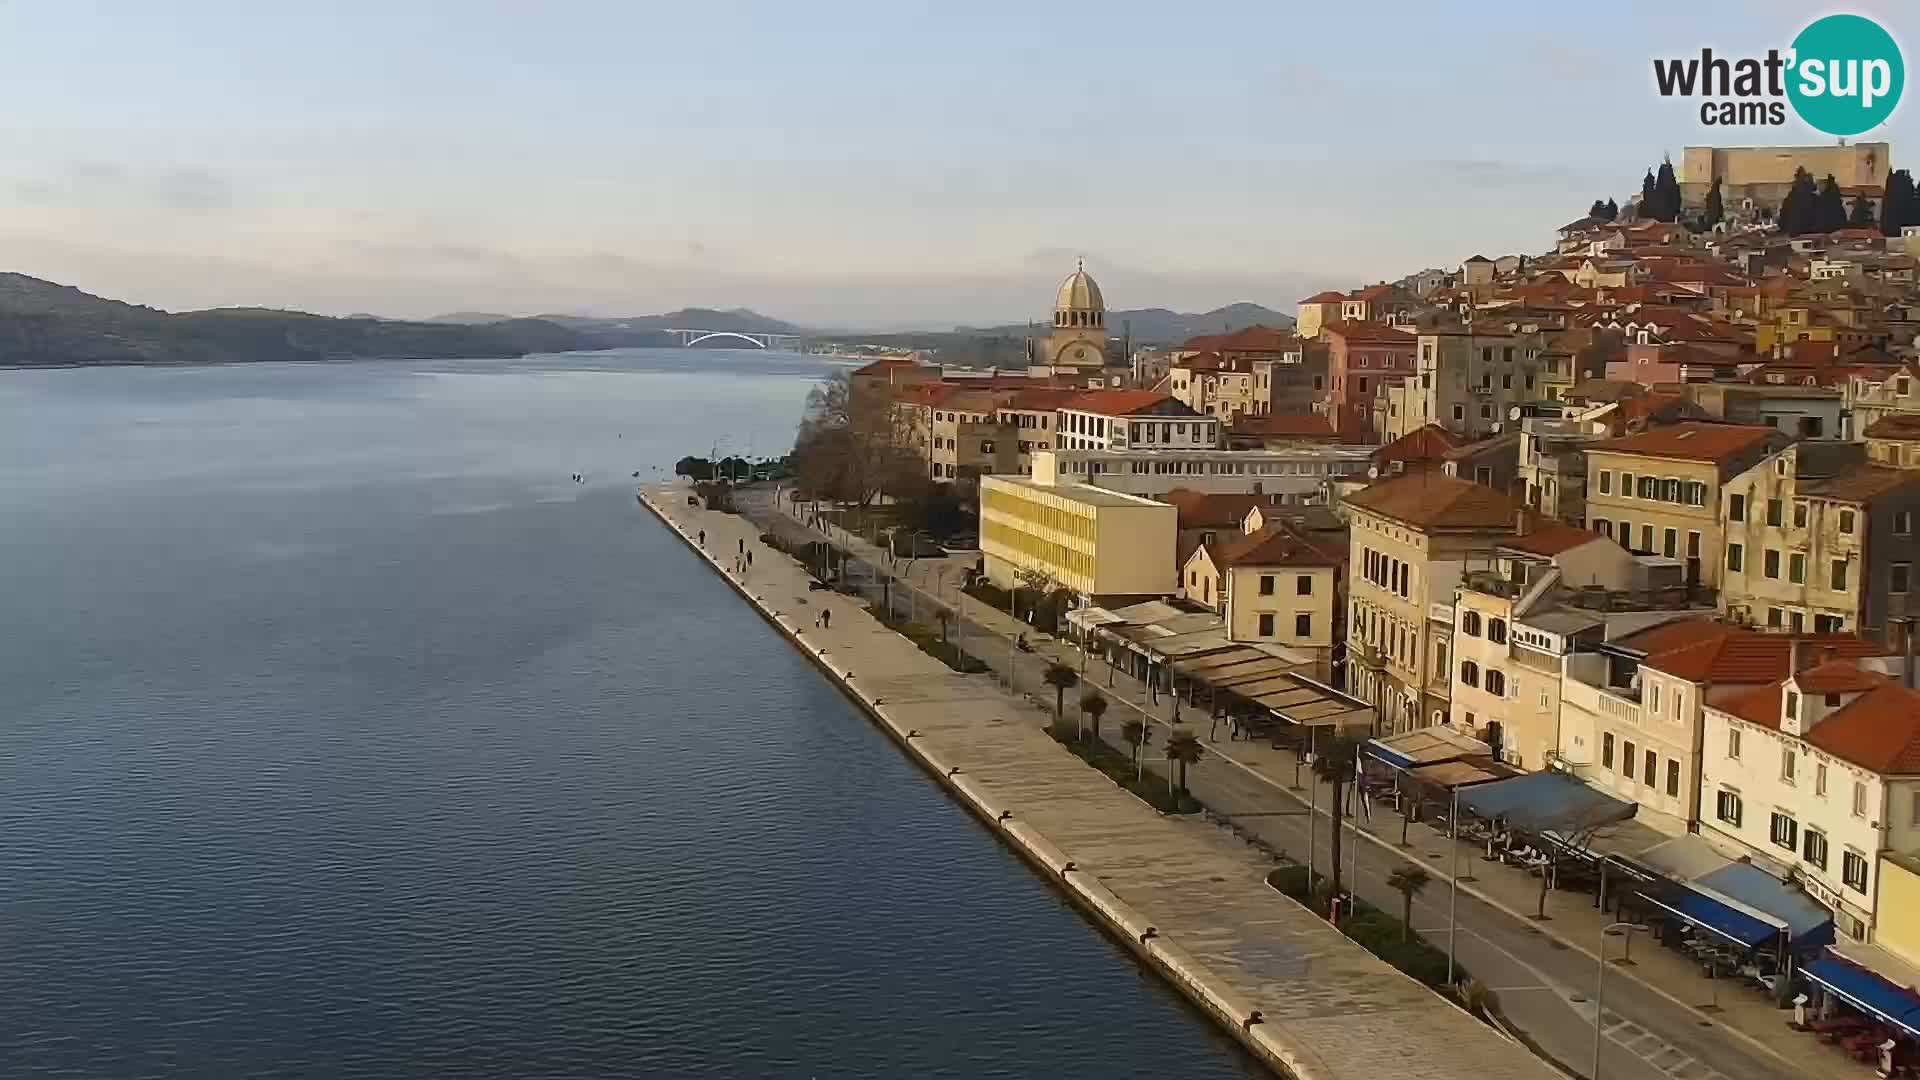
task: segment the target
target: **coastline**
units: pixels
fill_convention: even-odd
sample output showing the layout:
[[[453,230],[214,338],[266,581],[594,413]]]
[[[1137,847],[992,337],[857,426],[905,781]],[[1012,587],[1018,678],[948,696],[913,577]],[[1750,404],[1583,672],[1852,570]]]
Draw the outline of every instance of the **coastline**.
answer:
[[[1106,932],[1176,989],[1278,1076],[1309,1080],[1380,1074],[1379,1066],[1339,1060],[1279,1015],[1278,1001],[1263,1008],[1186,948],[1170,940],[1150,916],[1126,900],[1098,876],[1079,867],[1071,850],[1013,812],[1017,802],[1000,792],[1019,783],[995,775],[973,775],[929,746],[922,732],[904,722],[872,686],[808,636],[791,617],[773,608],[699,543],[646,488],[637,500],[709,566],[727,585],[818,668],[924,770]],[[1347,1032],[1347,1037],[1365,1039],[1370,1020],[1375,1051],[1383,1050],[1377,1041],[1399,1034],[1405,1058],[1424,1064],[1423,1076],[1476,1078],[1559,1076],[1546,1062],[1431,995],[1426,988],[1381,963],[1378,971],[1354,971],[1353,957],[1331,954],[1351,951],[1376,964],[1371,955],[1301,908],[1314,925],[1315,945],[1341,944],[1289,959],[1325,963],[1327,976],[1385,976],[1389,991],[1408,988],[1439,1011],[1422,1011],[1416,1026],[1392,1028],[1376,1022],[1389,1017],[1361,1008],[1364,992],[1354,993],[1353,1013],[1314,1019],[1351,1021],[1364,1030]],[[1438,1062],[1426,1034],[1463,1048],[1461,1062]],[[1210,962],[1234,964],[1236,958],[1218,941],[1208,941]],[[1114,788],[1140,815],[1160,816],[1130,793]],[[1479,1033],[1485,1046],[1464,1046],[1469,1040],[1453,1041],[1461,1030]],[[757,532],[746,526],[763,559],[792,561],[757,544]],[[1445,1032],[1416,1029],[1451,1025],[1455,1018],[1463,1028]],[[1290,911],[1275,908],[1272,920],[1283,921]],[[1062,752],[1076,770],[1086,767]],[[685,488],[658,489],[684,496]]]

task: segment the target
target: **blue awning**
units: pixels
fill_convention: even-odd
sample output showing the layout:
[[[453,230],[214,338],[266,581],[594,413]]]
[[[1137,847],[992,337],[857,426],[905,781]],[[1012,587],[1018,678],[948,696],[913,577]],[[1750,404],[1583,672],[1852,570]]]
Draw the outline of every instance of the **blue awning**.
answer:
[[[1863,1012],[1876,1016],[1913,1034],[1920,1035],[1920,999],[1911,991],[1888,981],[1873,972],[1828,953],[1804,966],[1801,970],[1805,977]]]
[[[1676,884],[1661,888],[1647,888],[1639,894],[1650,903],[1681,919],[1690,925],[1706,930],[1749,949],[1781,941],[1786,928],[1763,920],[1683,885]]]
[[[1576,835],[1589,827],[1617,822],[1634,816],[1636,805],[1607,795],[1563,773],[1542,771],[1460,790],[1460,806],[1484,820],[1504,819],[1508,824],[1537,834],[1550,831]]]
[[[1751,864],[1733,863],[1694,879],[1698,883],[1748,906],[1773,916],[1786,924],[1795,949],[1809,949],[1830,944],[1834,941],[1834,927],[1831,911],[1805,894]]]
[[[1370,739],[1362,746],[1365,753],[1398,769],[1409,770],[1421,764],[1411,757],[1383,743],[1378,739]]]

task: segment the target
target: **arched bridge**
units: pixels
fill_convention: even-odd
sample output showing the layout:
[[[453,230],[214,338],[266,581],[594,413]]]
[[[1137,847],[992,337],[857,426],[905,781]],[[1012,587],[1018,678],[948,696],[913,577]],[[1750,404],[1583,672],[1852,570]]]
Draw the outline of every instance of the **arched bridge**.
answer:
[[[687,347],[714,340],[726,340],[737,341],[762,349],[774,349],[786,345],[799,343],[802,339],[798,335],[697,329],[684,329],[676,328],[663,331],[675,336],[680,346]]]

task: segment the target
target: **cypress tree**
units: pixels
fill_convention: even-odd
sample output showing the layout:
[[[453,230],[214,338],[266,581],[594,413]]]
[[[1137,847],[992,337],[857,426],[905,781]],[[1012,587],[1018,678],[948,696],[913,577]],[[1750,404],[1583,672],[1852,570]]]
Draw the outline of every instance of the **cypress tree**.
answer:
[[[1777,220],[1780,231],[1788,235],[1799,235],[1814,231],[1815,221],[1815,201],[1817,196],[1813,180],[1804,168],[1797,168],[1790,188],[1782,203]]]
[[[1825,233],[1844,228],[1847,223],[1847,214],[1844,198],[1833,175],[1829,174],[1820,184],[1815,206],[1814,231]]]
[[[1849,209],[1847,224],[1849,228],[1862,227],[1877,227],[1874,204],[1863,195],[1856,195]]]
[[[1655,201],[1655,177],[1653,172],[1650,168],[1645,175],[1641,188],[1640,217],[1654,217]]]
[[[1662,221],[1671,222],[1677,219],[1682,207],[1682,197],[1672,165],[1670,160],[1664,160],[1658,171],[1654,192],[1657,208],[1653,216]]]
[[[1705,225],[1710,228],[1720,223],[1724,217],[1724,209],[1721,179],[1716,176],[1713,180],[1706,198],[1703,220]]]
[[[1880,226],[1883,233],[1889,236],[1898,235],[1902,226],[1920,223],[1920,206],[1915,205],[1920,199],[1916,194],[1915,184],[1908,170],[1900,168],[1889,175],[1880,216]]]
[[[1610,197],[1605,204],[1603,218],[1610,222],[1616,219],[1619,213],[1619,209],[1615,201]]]
[[[1603,200],[1595,199],[1587,213],[1588,217],[1594,219],[1605,219],[1605,204]]]

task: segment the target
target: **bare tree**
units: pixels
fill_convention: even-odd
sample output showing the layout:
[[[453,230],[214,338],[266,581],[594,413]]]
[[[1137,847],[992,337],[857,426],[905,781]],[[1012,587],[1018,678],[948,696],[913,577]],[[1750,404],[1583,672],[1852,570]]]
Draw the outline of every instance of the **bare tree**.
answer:
[[[809,393],[794,449],[795,474],[802,487],[820,496],[866,508],[883,495],[914,496],[928,483],[924,462],[915,450],[913,429],[905,414],[884,396],[856,394],[845,372],[838,372],[817,384]]]
[[[1604,807],[1595,807],[1572,821],[1554,829],[1558,842],[1543,837],[1544,859],[1537,867],[1540,879],[1536,920],[1547,920],[1547,895],[1558,879],[1560,869],[1575,860],[1592,859],[1591,844],[1606,835],[1615,821]]]

